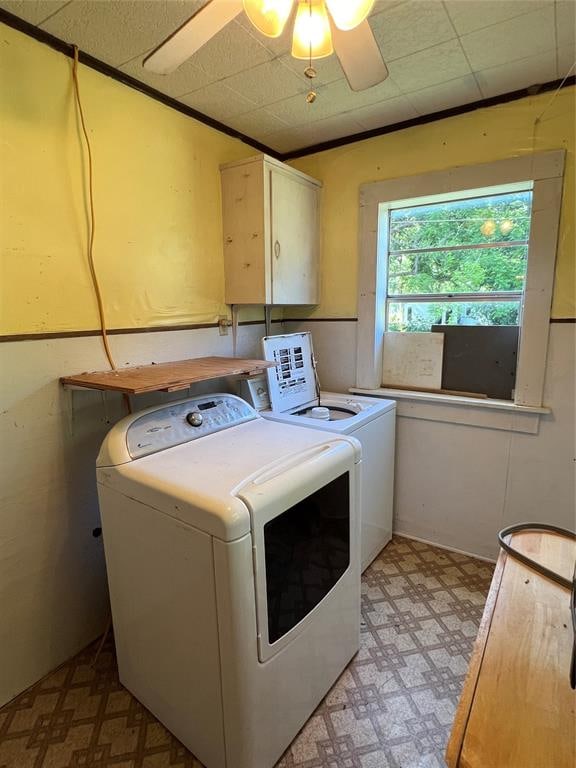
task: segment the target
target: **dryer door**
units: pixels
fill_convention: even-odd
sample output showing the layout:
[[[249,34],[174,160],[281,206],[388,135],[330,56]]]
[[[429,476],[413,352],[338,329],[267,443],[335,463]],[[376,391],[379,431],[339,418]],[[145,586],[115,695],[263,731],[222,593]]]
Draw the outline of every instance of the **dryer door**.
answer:
[[[352,448],[347,442],[334,440],[268,468],[240,490],[238,494],[250,508],[253,534],[253,553],[256,581],[259,658],[263,662],[280,650],[320,615],[338,582],[351,567],[358,569],[358,552],[356,486],[356,470]]]

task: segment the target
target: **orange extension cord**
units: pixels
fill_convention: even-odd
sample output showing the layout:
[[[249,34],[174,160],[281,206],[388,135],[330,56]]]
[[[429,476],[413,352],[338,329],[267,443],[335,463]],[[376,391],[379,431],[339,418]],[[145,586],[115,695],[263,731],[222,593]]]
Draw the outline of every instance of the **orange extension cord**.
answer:
[[[88,196],[90,219],[89,239],[88,243],[87,256],[93,286],[97,302],[101,333],[101,336],[108,361],[113,370],[117,369],[109,344],[102,295],[95,266],[93,249],[95,233],[95,212],[93,182],[93,161],[91,145],[85,122],[84,114],[81,99],[78,75],[79,52],[78,47],[74,45],[73,67],[72,72],[75,98],[80,119],[80,123],[86,146],[88,162]],[[112,626],[112,619],[109,613],[104,631],[92,662],[92,666],[96,665],[101,652]],[[132,412],[129,396],[125,393],[123,396],[128,412]]]
[[[117,369],[109,344],[102,296],[95,267],[93,251],[95,232],[95,214],[93,180],[93,161],[90,141],[86,127],[80,92],[78,76],[79,50],[74,44],[73,70],[72,70],[75,98],[80,119],[80,123],[86,146],[88,162],[88,197],[90,217],[90,223],[88,249],[87,254],[91,277],[97,302],[102,339],[107,359],[112,369]]]

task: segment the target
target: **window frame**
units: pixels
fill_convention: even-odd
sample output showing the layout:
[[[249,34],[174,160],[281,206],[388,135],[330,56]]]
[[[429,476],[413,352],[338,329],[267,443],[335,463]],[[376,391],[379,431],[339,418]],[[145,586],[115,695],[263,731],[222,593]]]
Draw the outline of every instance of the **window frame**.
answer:
[[[369,390],[375,393],[381,389],[383,336],[386,321],[385,308],[387,284],[386,268],[387,260],[378,257],[387,252],[388,236],[388,217],[379,217],[380,206],[418,198],[422,202],[429,197],[441,197],[445,200],[456,199],[467,191],[501,188],[505,185],[532,184],[532,211],[526,275],[521,313],[521,325],[514,407],[542,409],[542,403],[562,192],[565,150],[554,150],[486,163],[456,167],[438,171],[365,184],[360,187],[359,229],[358,318],[356,389]],[[449,397],[435,394],[435,398],[447,399]]]

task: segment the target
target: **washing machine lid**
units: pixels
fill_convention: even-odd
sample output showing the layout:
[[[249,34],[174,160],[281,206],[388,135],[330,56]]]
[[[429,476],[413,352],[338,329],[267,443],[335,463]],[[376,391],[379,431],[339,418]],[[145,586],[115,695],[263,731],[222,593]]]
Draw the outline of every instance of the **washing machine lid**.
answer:
[[[297,409],[313,405],[317,405],[318,387],[314,365],[311,336],[309,332],[296,333],[265,337],[261,340],[264,359],[277,363],[276,368],[266,370],[271,407],[272,410],[279,413],[290,413]]]
[[[288,500],[295,482],[293,469],[313,459],[312,449],[325,452],[332,449],[340,454],[343,446],[355,462],[360,460],[360,447],[356,441],[343,437],[330,436],[316,430],[309,430],[257,418],[189,442],[182,444],[115,466],[100,466],[97,470],[98,483],[225,541],[231,541],[249,533],[251,528],[250,513],[245,502],[239,498],[240,489],[256,477],[269,470],[281,481],[274,484],[276,488],[282,488]],[[291,481],[282,485],[282,473],[291,471]]]
[[[288,424],[334,432],[342,434],[351,434],[364,425],[388,412],[396,410],[396,402],[392,400],[356,396],[322,391],[319,400],[315,399],[312,404],[283,413],[268,410],[260,411],[265,418]],[[309,413],[312,407],[319,405],[328,408],[330,413],[330,420],[323,420],[311,417]]]

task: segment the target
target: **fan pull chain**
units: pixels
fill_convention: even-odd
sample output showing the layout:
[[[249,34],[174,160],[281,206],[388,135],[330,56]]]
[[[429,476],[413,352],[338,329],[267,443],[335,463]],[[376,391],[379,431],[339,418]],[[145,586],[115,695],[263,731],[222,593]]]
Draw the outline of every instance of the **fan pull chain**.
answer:
[[[309,39],[309,66],[305,69],[304,73],[306,77],[310,80],[312,80],[316,77],[317,73],[315,69],[312,64],[312,40],[310,34]],[[306,103],[311,104],[317,99],[317,94],[314,90],[310,90],[306,96]],[[309,8],[310,20],[312,17],[312,4],[311,0],[309,0]]]

